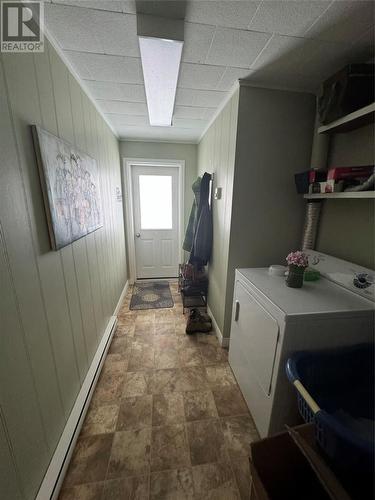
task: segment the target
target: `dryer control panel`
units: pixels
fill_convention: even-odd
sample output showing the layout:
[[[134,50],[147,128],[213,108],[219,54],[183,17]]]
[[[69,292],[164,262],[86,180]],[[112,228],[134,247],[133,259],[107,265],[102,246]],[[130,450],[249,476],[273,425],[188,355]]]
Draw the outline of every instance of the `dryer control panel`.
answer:
[[[375,302],[375,271],[363,267],[323,253],[311,250],[303,250],[309,256],[309,267],[316,269],[326,278],[339,285],[363,297]]]

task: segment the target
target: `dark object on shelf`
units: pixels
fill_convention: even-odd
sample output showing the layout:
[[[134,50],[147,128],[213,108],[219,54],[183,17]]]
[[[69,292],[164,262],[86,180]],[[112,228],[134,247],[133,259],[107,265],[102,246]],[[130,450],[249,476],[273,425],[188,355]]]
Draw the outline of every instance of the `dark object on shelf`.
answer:
[[[207,313],[203,313],[196,308],[190,310],[186,328],[186,334],[190,334],[198,332],[207,333],[211,331],[212,327],[212,322],[210,318]]]
[[[297,192],[299,194],[307,194],[309,191],[309,185],[316,182],[325,181],[327,176],[327,171],[311,169],[294,175]]]
[[[206,309],[207,307],[208,279],[203,267],[200,271],[193,264],[181,264],[179,267],[179,279],[178,283],[183,305],[183,314],[186,308],[202,307]]]
[[[375,171],[368,179],[361,183],[355,186],[351,186],[346,188],[345,191],[354,192],[369,191],[374,190],[375,184]]]
[[[314,422],[316,439],[330,461],[331,465],[353,497],[359,499],[373,498],[372,474],[374,461],[375,442],[374,437],[374,344],[362,344],[358,345],[314,352],[302,352],[294,354],[287,362],[287,375],[297,390],[298,406],[300,413],[306,422]]]
[[[322,86],[322,94],[318,101],[318,110],[321,124],[326,124],[344,116],[369,104],[374,102],[374,64],[349,64],[324,82]]]
[[[348,495],[317,449],[314,438],[314,428],[312,424],[306,424],[292,428],[287,428],[287,432],[280,433],[251,443],[250,473],[252,478],[250,500],[350,500]]]
[[[332,167],[328,170],[327,177],[328,180],[332,179],[337,180],[348,180],[360,178],[367,178],[371,176],[374,172],[374,165],[364,165],[366,166],[340,167]]]

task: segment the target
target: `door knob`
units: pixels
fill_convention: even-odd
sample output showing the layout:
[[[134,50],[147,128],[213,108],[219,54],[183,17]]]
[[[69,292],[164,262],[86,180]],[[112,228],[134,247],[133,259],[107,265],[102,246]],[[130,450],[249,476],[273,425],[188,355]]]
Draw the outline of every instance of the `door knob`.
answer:
[[[136,236],[138,239],[140,237],[140,233],[136,233],[135,237]]]

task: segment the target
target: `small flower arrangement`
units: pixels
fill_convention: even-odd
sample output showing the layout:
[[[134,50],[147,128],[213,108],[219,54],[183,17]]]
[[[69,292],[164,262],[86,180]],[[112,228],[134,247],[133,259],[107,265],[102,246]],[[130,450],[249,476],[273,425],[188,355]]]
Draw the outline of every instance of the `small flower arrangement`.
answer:
[[[304,272],[308,264],[308,256],[300,250],[295,252],[291,252],[286,258],[289,267],[289,271],[286,280],[286,285],[293,288],[301,288],[303,284],[303,280]]]
[[[308,257],[304,252],[300,251],[296,251],[288,254],[286,258],[288,265],[293,265],[298,267],[302,267],[304,268],[308,266]]]

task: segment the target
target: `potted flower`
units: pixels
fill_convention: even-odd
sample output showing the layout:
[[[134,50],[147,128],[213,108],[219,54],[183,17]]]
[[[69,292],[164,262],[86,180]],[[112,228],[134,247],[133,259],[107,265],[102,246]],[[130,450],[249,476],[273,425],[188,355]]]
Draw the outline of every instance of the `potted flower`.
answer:
[[[308,264],[308,256],[301,251],[291,252],[287,257],[286,260],[288,264],[289,271],[287,276],[286,281],[287,286],[295,288],[301,288],[303,284],[303,280],[304,272]]]

